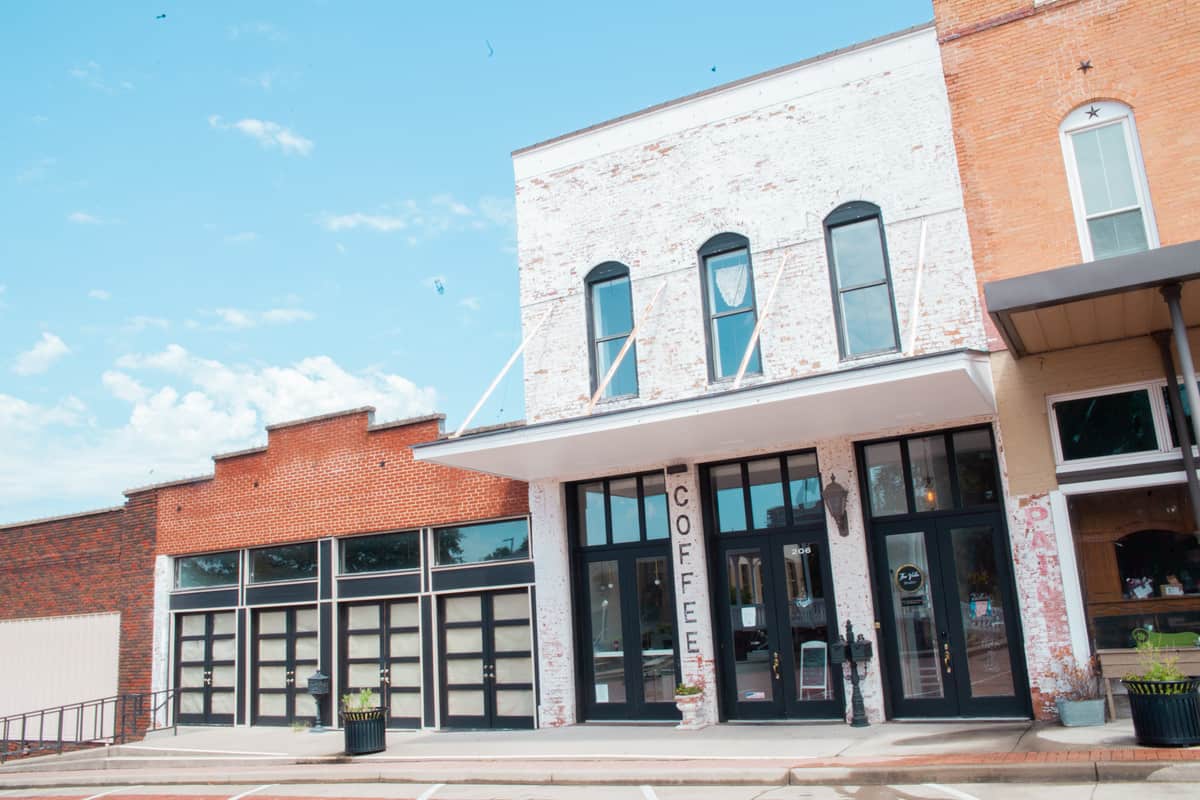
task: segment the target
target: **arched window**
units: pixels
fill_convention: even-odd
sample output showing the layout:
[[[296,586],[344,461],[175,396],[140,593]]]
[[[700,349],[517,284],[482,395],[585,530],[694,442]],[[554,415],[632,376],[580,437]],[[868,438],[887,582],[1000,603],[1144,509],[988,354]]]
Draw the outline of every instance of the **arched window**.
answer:
[[[1089,261],[1142,251],[1159,245],[1141,154],[1131,108],[1114,101],[1096,101],[1077,108],[1066,117],[1059,128],[1083,259]]]
[[[699,250],[701,265],[702,287],[707,319],[708,358],[710,381],[734,377],[738,371],[757,321],[753,277],[748,238],[737,234],[723,233],[708,240]],[[756,342],[747,364],[746,374],[762,373],[759,346]]]
[[[593,393],[603,380],[625,343],[633,328],[633,316],[629,268],[617,262],[607,262],[592,269],[585,279],[587,289],[591,371],[591,389]],[[604,399],[638,395],[636,342],[625,356],[603,394]]]
[[[829,214],[824,221],[828,259],[841,358],[848,359],[898,350],[899,337],[886,241],[879,207],[867,202],[852,202],[840,206]]]

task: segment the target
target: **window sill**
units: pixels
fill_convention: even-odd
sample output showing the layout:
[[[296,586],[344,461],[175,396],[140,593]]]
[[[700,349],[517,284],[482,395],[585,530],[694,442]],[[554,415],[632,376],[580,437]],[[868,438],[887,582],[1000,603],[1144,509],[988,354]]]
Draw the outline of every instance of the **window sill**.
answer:
[[[898,346],[890,349],[873,351],[866,353],[847,356],[839,353],[839,364],[854,363],[878,358],[891,355],[902,355],[902,352]]]
[[[238,589],[239,583],[226,584],[202,587],[173,588],[170,593],[174,595],[190,594],[233,589]]]
[[[339,579],[348,579],[352,580],[357,579],[398,576],[420,574],[421,567],[415,567],[413,568],[407,568],[391,570],[382,570],[366,572],[346,573],[339,573],[335,576]]]
[[[436,573],[498,565],[516,564],[523,563],[532,563],[532,558],[525,556],[507,559],[498,559],[458,564],[439,565],[431,567],[431,572]]]
[[[1177,447],[1167,451],[1145,451],[1140,453],[1082,459],[1077,459],[1056,464],[1056,474],[1069,474],[1113,467],[1128,466],[1171,462],[1182,457],[1182,450]],[[1195,446],[1192,447],[1193,454],[1200,457]]]

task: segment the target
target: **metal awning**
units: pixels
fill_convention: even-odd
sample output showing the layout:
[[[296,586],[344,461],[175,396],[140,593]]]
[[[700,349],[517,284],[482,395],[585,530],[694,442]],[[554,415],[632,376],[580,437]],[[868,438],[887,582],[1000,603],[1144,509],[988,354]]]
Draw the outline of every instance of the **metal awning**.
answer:
[[[1200,240],[988,283],[983,286],[988,312],[1015,357],[1141,336],[1173,327],[1168,310],[1159,289],[1168,284],[1182,285],[1182,311],[1187,327],[1200,326]]]
[[[866,435],[903,426],[934,425],[996,413],[988,354],[964,350],[863,366],[688,399],[451,438],[412,447],[416,459],[524,480],[584,478],[676,463],[703,461],[801,442],[813,442],[841,436]]]

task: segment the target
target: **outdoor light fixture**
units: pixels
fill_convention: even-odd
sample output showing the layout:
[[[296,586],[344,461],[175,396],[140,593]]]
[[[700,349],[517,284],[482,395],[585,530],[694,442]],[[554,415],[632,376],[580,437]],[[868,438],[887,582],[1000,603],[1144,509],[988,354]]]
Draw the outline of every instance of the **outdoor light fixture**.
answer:
[[[836,481],[835,476],[831,473],[829,483],[823,488],[823,496],[826,507],[829,513],[834,519],[840,535],[844,537],[848,536],[846,509],[846,502],[848,494],[846,488]]]

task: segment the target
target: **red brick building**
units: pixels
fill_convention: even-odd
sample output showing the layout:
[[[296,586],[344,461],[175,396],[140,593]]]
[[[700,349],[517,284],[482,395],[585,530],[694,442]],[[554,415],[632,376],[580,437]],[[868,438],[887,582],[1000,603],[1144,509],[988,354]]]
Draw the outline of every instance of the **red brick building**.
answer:
[[[1000,430],[1012,503],[1032,545],[1017,555],[1016,575],[1031,641],[1027,652],[1038,714],[1050,715],[1064,665],[1098,654],[1109,675],[1121,676],[1118,662],[1138,640],[1190,645],[1200,638],[1200,546],[1192,534],[1200,528],[1200,492],[1192,459],[1195,436],[1185,410],[1198,404],[1191,350],[1200,318],[1200,211],[1193,199],[1200,168],[1195,120],[1200,107],[1195,81],[1200,54],[1200,4],[1151,0],[933,0],[976,269],[986,309]]]

